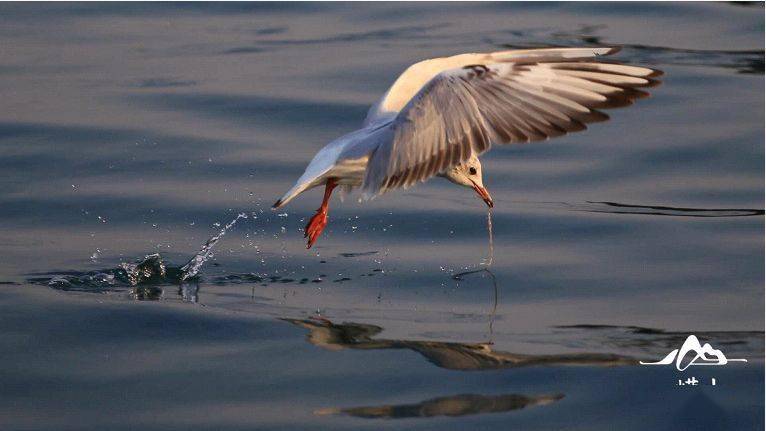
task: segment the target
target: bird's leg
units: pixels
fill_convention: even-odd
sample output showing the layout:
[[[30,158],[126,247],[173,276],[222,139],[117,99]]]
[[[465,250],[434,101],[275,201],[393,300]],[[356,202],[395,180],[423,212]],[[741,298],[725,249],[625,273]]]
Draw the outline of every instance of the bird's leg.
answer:
[[[327,224],[327,218],[329,202],[332,192],[337,185],[337,180],[334,178],[327,179],[324,196],[321,206],[317,210],[316,214],[311,218],[306,227],[304,237],[308,238],[307,245],[307,249],[311,248],[321,234]]]

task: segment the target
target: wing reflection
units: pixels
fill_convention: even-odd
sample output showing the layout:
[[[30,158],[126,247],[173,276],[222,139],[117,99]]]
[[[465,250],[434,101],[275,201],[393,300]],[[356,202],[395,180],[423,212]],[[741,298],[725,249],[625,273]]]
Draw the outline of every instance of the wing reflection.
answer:
[[[461,394],[452,396],[440,397],[427,400],[414,404],[387,405],[346,408],[329,408],[316,411],[317,415],[340,414],[369,419],[384,418],[389,419],[446,416],[452,417],[488,413],[496,413],[522,409],[527,407],[550,404],[563,398],[564,394],[559,394],[535,396],[528,396],[517,394],[507,394],[492,396],[469,394]]]
[[[324,318],[298,319],[282,318],[286,321],[309,330],[307,340],[312,344],[330,350],[355,349],[365,350],[384,349],[408,349],[419,353],[436,366],[447,369],[467,371],[511,368],[540,365],[579,365],[602,366],[633,365],[638,361],[629,357],[612,354],[586,353],[578,354],[542,355],[530,355],[494,350],[492,343],[469,343],[378,339],[371,338],[381,332],[383,328],[373,325],[348,322],[336,324]]]

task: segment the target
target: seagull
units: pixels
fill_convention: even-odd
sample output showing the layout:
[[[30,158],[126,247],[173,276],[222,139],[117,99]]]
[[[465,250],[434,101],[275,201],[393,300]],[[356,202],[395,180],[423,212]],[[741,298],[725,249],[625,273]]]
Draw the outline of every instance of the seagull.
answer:
[[[654,69],[598,60],[597,57],[618,53],[619,47],[574,47],[513,50],[486,53],[470,53],[426,60],[413,64],[402,73],[378,102],[371,107],[361,128],[332,141],[317,153],[293,187],[272,206],[279,209],[304,191],[321,186],[325,187],[322,203],[305,228],[308,249],[313,246],[327,225],[330,197],[338,185],[346,194],[356,187],[361,187],[361,201],[368,200],[394,189],[407,188],[436,176],[443,177],[455,184],[472,189],[491,209],[494,203],[482,180],[482,169],[478,156],[489,150],[492,144],[500,145],[538,141],[586,129],[586,124],[608,120],[608,116],[597,109],[624,107],[650,94],[638,88],[657,86],[662,72]]]

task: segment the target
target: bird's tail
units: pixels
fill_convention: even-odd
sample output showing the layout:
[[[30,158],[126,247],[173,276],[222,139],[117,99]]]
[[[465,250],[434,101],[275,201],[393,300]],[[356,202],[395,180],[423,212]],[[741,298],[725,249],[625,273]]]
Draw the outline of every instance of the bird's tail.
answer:
[[[280,208],[288,203],[298,195],[307,189],[311,184],[309,183],[297,183],[286,193],[272,205],[272,209],[276,209]]]

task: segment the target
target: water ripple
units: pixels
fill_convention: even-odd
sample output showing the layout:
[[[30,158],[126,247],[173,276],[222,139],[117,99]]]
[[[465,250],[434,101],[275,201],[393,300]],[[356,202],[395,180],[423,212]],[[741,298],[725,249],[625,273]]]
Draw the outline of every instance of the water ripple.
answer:
[[[661,65],[701,66],[727,68],[743,74],[764,74],[764,49],[717,50],[676,48],[672,47],[646,44],[617,43],[597,34],[601,30],[606,29],[607,25],[587,25],[573,31],[550,28],[543,28],[507,31],[514,38],[518,38],[520,42],[499,42],[500,36],[487,39],[487,41],[508,49],[536,48],[554,46],[594,46],[617,45],[622,48],[622,55],[637,63]]]
[[[415,404],[386,405],[345,408],[328,408],[315,411],[317,415],[339,414],[366,419],[381,419],[422,418],[442,416],[453,417],[489,413],[499,413],[523,409],[529,407],[551,404],[564,398],[563,394],[528,396],[520,394],[486,395],[468,394],[432,398]]]
[[[692,208],[663,206],[641,205],[637,205],[612,202],[606,202],[588,201],[588,205],[570,205],[579,211],[605,213],[618,214],[638,214],[681,217],[737,217],[760,216],[764,215],[764,210],[760,209],[724,209]]]

